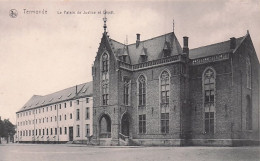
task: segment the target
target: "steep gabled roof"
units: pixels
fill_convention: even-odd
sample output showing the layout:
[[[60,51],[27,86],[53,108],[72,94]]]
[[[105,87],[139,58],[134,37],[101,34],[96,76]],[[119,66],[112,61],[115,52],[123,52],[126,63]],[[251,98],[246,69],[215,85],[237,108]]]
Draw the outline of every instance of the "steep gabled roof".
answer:
[[[197,58],[210,56],[233,51],[235,49],[230,49],[230,40],[226,41],[218,43],[205,46],[200,47],[198,48],[190,49],[189,54],[190,59],[195,59]],[[236,46],[239,47],[242,42],[242,40],[247,36],[242,36],[244,37],[237,38],[236,41]]]
[[[64,89],[44,96],[34,95],[30,98],[28,102],[17,112],[20,112],[26,110],[32,109],[34,108],[43,106],[56,103],[81,97],[85,96],[92,96],[93,94],[93,86],[92,82],[87,82],[89,83],[84,83],[79,85]]]
[[[143,54],[144,49],[145,49],[145,53],[147,56],[147,61],[149,61],[159,59],[161,58],[163,50],[164,47],[166,42],[170,45],[171,51],[171,55],[177,55],[182,53],[182,49],[174,33],[172,32],[167,34],[152,38],[147,40],[141,41],[140,42],[138,47],[136,47],[136,43],[128,45],[127,44],[129,57],[132,64],[137,64],[139,63],[140,55]],[[110,39],[115,49],[114,50],[116,51],[116,55],[122,55],[124,50],[123,50],[125,45],[116,41],[112,39]]]

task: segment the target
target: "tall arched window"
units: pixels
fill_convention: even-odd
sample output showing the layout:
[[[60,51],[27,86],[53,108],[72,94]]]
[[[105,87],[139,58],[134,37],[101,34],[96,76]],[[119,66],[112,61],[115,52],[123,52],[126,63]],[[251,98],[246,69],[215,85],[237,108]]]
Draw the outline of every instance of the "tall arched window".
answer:
[[[251,90],[251,71],[252,73],[251,69],[251,65],[250,60],[247,56],[246,61],[246,69],[247,83],[247,88],[250,88]]]
[[[246,129],[248,130],[252,130],[252,107],[251,98],[248,94],[246,97],[246,104],[247,102],[246,109]]]
[[[139,106],[142,106],[146,105],[146,81],[144,76],[142,75],[141,75],[138,80],[138,83],[139,87],[138,85],[139,91]]]
[[[208,68],[204,71],[203,78],[203,87],[204,99],[203,97],[204,103],[204,121],[205,133],[214,133],[215,119],[215,78],[215,72],[212,68]]]
[[[163,71],[160,77],[160,84],[161,102],[161,133],[169,133],[169,100],[170,82],[170,76],[168,72],[167,71]]]
[[[130,95],[130,80],[129,79],[125,77],[124,80],[124,105],[129,105]]]
[[[107,53],[104,53],[102,56],[102,67],[101,65],[102,71],[102,80],[101,84],[102,92],[102,104],[104,105],[108,105],[109,95],[109,58]]]

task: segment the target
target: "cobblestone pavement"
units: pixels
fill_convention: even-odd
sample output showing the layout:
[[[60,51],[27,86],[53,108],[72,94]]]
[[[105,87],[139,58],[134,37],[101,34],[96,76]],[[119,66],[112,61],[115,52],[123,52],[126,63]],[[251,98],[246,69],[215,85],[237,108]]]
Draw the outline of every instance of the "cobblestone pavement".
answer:
[[[55,145],[51,144],[0,144],[0,161],[104,161],[158,161],[202,161],[260,161],[260,147],[110,147],[90,146],[70,144]]]

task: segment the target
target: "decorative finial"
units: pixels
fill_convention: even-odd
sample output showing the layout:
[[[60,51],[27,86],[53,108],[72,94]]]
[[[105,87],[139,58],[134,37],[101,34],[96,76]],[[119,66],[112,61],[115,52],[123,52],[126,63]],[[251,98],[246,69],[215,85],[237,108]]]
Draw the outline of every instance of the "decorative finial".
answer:
[[[106,27],[107,29],[106,21],[107,23],[106,12],[108,11],[104,10],[103,14],[104,12],[104,19],[103,17],[104,24],[103,29],[104,27],[104,31],[106,34]]]
[[[173,20],[173,33],[174,31],[174,18]]]

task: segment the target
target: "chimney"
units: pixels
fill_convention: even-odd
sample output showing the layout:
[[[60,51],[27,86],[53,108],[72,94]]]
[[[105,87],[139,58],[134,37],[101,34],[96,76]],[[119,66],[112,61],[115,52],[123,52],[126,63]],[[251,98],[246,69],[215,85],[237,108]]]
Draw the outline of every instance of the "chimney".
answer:
[[[231,38],[230,39],[230,49],[235,49],[236,47],[236,39],[237,38],[233,37]]]
[[[189,37],[185,36],[183,38],[183,53],[185,53],[189,54],[188,40],[188,38]]]
[[[135,34],[137,35],[136,46],[137,49],[140,43],[140,34],[139,33]]]

